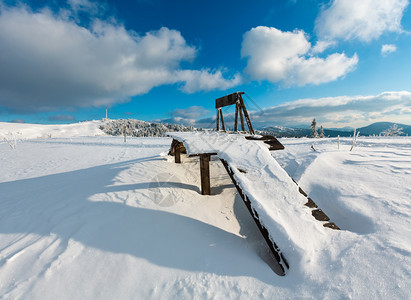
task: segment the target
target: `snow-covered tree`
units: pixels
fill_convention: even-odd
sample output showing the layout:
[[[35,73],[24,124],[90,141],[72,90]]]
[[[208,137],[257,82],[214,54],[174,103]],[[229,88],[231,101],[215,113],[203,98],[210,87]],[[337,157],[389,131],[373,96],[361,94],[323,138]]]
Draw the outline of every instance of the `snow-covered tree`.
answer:
[[[319,136],[317,130],[317,123],[315,117],[312,122],[310,127],[311,131],[311,137],[314,138],[318,138]]]
[[[137,120],[131,119],[127,120],[123,119],[117,120],[112,120],[100,126],[100,129],[109,135],[119,136],[124,134],[124,128],[126,128],[126,132],[127,136],[140,137],[159,137],[164,136],[166,132],[179,131],[194,131],[194,127],[188,127],[178,124],[171,124],[153,123]]]
[[[324,132],[323,126],[321,124],[320,128],[320,132],[319,136],[320,138],[324,138],[325,137]]]
[[[405,133],[401,131],[404,128],[400,128],[397,124],[394,124],[384,131],[383,131],[380,133],[384,136],[398,136]]]

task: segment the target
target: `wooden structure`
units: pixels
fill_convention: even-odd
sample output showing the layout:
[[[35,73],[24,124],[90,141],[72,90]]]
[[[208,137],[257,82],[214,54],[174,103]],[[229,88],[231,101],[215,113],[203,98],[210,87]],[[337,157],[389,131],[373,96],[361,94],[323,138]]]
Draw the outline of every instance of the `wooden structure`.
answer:
[[[247,124],[250,134],[254,135],[255,133],[253,128],[246,108],[243,100],[242,96],[245,92],[236,92],[231,94],[230,94],[220,98],[216,99],[215,106],[217,111],[216,120],[216,130],[219,131],[220,129],[220,121],[221,119],[222,131],[226,131],[222,108],[227,106],[236,105],[235,110],[234,132],[238,131],[238,119],[240,116],[241,126],[241,131],[245,132],[244,121],[244,117]]]
[[[288,176],[267,150],[257,144],[262,142],[268,146],[270,150],[281,150],[285,147],[273,136],[256,136],[242,98],[243,92],[236,92],[217,99],[215,105],[217,111],[216,126],[217,132],[202,132],[168,133],[173,139],[169,155],[175,155],[175,163],[181,163],[181,153],[187,153],[190,157],[199,156],[200,160],[201,190],[201,195],[210,195],[210,174],[209,163],[211,155],[218,155],[232,181],[275,258],[276,266],[275,272],[280,276],[284,276],[289,268],[289,264],[274,240],[274,235],[278,234],[283,242],[291,238],[280,234],[288,227],[294,227],[300,217],[295,211],[294,207],[296,203],[303,203],[311,209],[312,216],[318,221],[323,222],[323,227],[334,229],[339,229],[328,217],[300,187],[296,188],[292,178]],[[230,105],[235,105],[234,133],[238,131],[238,119],[240,118],[242,132],[245,132],[244,118],[251,135],[247,136],[238,134],[226,135],[219,133],[221,120],[222,131],[226,130],[222,108]],[[287,217],[294,215],[295,221],[281,216],[277,207],[271,200],[286,202]],[[312,227],[301,221],[298,233],[310,236],[308,229]],[[249,154],[250,150],[259,159],[253,159]],[[258,191],[256,196],[250,192],[250,185],[254,191]],[[232,147],[236,147],[234,152],[228,149]],[[244,169],[241,165],[245,165],[249,170]],[[303,195],[305,202],[300,202]],[[279,187],[271,189],[271,185]],[[231,159],[230,154],[236,157]],[[255,176],[256,169],[259,175]],[[280,221],[276,221],[275,215]]]
[[[300,222],[300,230],[303,235],[306,228],[311,228],[310,224],[305,226],[298,219],[300,215],[295,216],[294,212],[300,210],[295,207],[300,202],[302,210],[304,205],[310,209],[313,219],[322,223],[323,227],[334,229],[339,229],[337,225],[329,221],[330,219],[307,195],[284,171],[266,150],[264,151],[258,144],[264,143],[270,149],[284,149],[280,142],[274,143],[270,138],[261,136],[227,135],[216,132],[176,132],[167,134],[174,138],[170,152],[175,154],[175,162],[181,163],[180,153],[185,152],[191,157],[199,156],[200,160],[201,190],[202,195],[210,195],[210,182],[209,163],[211,156],[217,155],[225,168],[232,181],[273,255],[275,259],[274,271],[281,276],[285,275],[290,266],[280,247],[285,247],[283,242],[288,240],[282,233],[284,228],[297,226]],[[285,201],[289,207],[287,211],[279,212],[276,201]],[[256,160],[248,155],[250,148],[253,153],[258,153],[261,158]],[[232,153],[237,153],[245,150],[244,155],[236,155],[235,159],[228,156]],[[290,217],[285,218],[279,217],[277,222],[275,217],[270,217],[283,213]],[[275,242],[278,238],[283,243],[279,245]],[[258,190],[258,195],[251,192],[250,185],[254,192]],[[287,224],[283,224],[284,220],[289,220]],[[301,203],[301,196],[306,200]],[[255,176],[256,169],[259,176]],[[281,191],[286,187],[285,193]],[[243,167],[238,167],[246,162]],[[308,231],[306,236],[311,236]],[[294,213],[295,217],[291,217]]]
[[[200,154],[189,155],[192,157],[198,156],[200,159],[200,165],[201,187],[201,195],[211,195],[210,186],[210,178],[209,163],[211,155],[215,155],[218,153],[202,153]],[[175,157],[175,163],[181,163],[181,153],[187,153],[184,144],[175,139],[173,139],[169,154]]]

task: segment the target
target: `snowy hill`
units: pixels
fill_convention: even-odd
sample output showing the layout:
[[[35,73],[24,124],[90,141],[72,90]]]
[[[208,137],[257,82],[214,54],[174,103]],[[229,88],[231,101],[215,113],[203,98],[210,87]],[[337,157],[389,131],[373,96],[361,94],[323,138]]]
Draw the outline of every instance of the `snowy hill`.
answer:
[[[153,123],[130,119],[128,120],[120,119],[118,120],[94,121],[82,122],[70,124],[48,125],[36,124],[12,123],[0,122],[0,140],[28,139],[49,138],[55,138],[87,136],[112,135],[116,136],[124,134],[124,126],[128,136],[139,137],[160,137],[164,136],[166,132],[177,131],[193,131],[194,127],[188,127],[177,124],[171,124]]]
[[[280,298],[371,299],[411,299],[411,271],[411,235],[409,198],[411,182],[411,139],[407,137],[375,138],[360,137],[354,150],[350,152],[351,140],[342,138],[339,151],[336,139],[281,139],[286,150],[273,152],[273,156],[341,229],[321,237],[327,250],[320,255],[313,251],[307,260],[290,262],[290,270],[285,277],[277,276],[270,267],[271,257],[263,239],[221,163],[215,160],[211,161],[212,196],[200,196],[199,159],[182,156],[183,164],[176,164],[166,155],[172,140],[168,138],[132,138],[125,145],[122,137],[102,136],[89,137],[21,140],[13,150],[4,141],[0,144],[0,298],[13,299],[266,299]],[[285,248],[284,254],[294,250]]]
[[[409,125],[402,124],[389,122],[378,122],[358,129],[361,133],[363,135],[378,135],[384,131],[396,124],[397,125],[401,128],[402,128],[403,135],[411,135],[411,126]]]
[[[68,137],[88,136],[105,135],[105,134],[99,127],[104,123],[101,121],[88,121],[86,122],[82,122],[70,124],[49,125],[37,124],[15,123],[0,122],[0,141],[5,138],[10,139],[16,138],[17,139],[28,139],[45,138]]]

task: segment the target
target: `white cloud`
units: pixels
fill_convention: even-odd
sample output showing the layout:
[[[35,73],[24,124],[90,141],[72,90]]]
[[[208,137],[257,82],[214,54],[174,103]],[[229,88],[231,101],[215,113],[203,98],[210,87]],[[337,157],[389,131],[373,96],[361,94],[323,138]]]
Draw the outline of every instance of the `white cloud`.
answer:
[[[99,2],[92,2],[88,0],[67,0],[68,5],[69,5],[74,12],[81,11],[86,11],[97,12],[99,9]]]
[[[360,96],[349,96],[331,97],[315,99],[303,99],[290,102],[273,107],[264,109],[258,112],[252,112],[251,115],[252,122],[258,126],[273,125],[294,126],[300,124],[309,124],[314,117],[323,125],[328,127],[361,126],[380,121],[392,121],[409,124],[411,119],[411,92],[405,91],[400,92],[385,92],[378,95]]]
[[[345,40],[357,39],[363,41],[368,42],[374,39],[378,39],[384,32],[401,32],[401,20],[405,9],[410,2],[407,0],[333,0],[329,6],[320,13],[316,21],[316,31],[319,37],[324,40],[342,39]]]
[[[171,114],[173,117],[177,117],[193,119],[198,118],[210,112],[203,107],[201,106],[192,106],[185,109],[175,109]]]
[[[319,42],[318,40],[314,47],[311,48],[311,53],[314,54],[318,54],[324,52],[324,51],[332,46],[336,45],[336,42],[334,41],[330,41],[320,40]]]
[[[29,111],[54,109],[63,106],[97,106],[108,105],[128,100],[132,96],[146,93],[154,87],[167,84],[177,84],[182,86],[182,90],[190,93],[202,90],[225,89],[241,82],[238,75],[231,79],[225,79],[221,71],[197,70],[184,70],[180,66],[183,61],[191,62],[197,56],[197,49],[187,44],[179,31],[164,28],[141,35],[126,30],[124,26],[97,19],[91,22],[90,28],[82,27],[65,15],[56,15],[47,9],[37,12],[33,12],[24,7],[10,8],[2,6],[0,12],[0,105],[13,110]],[[71,4],[85,9],[89,7],[90,1],[71,0]]]
[[[238,73],[229,79],[225,79],[221,70],[211,71],[208,69],[201,70],[182,70],[176,72],[176,78],[180,79],[178,80],[185,83],[181,88],[184,92],[189,93],[193,93],[197,91],[208,91],[217,89],[224,90],[238,85],[242,83],[242,78]]]
[[[385,56],[396,51],[397,49],[396,45],[390,44],[384,44],[383,46],[382,44],[381,53],[384,57]]]
[[[302,30],[296,30],[292,32],[283,32],[275,28],[260,26],[250,30],[244,34],[241,52],[242,57],[248,57],[248,63],[245,71],[254,79],[261,80],[267,80],[271,82],[282,82],[286,85],[294,85],[319,84],[332,81],[343,76],[354,69],[358,62],[358,58],[356,54],[352,57],[348,57],[343,53],[335,53],[324,58],[309,56],[311,45]]]

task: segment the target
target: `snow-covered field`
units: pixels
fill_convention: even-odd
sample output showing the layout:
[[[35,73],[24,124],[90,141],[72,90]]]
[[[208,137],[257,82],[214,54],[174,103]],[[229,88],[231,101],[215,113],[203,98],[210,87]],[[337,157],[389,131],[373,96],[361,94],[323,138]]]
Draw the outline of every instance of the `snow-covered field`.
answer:
[[[321,238],[326,241],[329,250],[299,263],[289,261],[291,272],[282,278],[270,269],[270,257],[268,248],[221,163],[216,160],[211,162],[212,196],[200,196],[199,159],[183,157],[183,164],[175,164],[167,154],[171,142],[170,138],[129,138],[126,145],[122,137],[102,136],[74,137],[73,133],[67,137],[19,140],[13,150],[7,142],[0,142],[0,282],[0,297],[6,299],[194,299],[277,299],[281,298],[374,299],[411,299],[411,293],[411,138],[359,138],[356,146],[350,153],[351,139],[342,139],[339,151],[336,139],[282,139],[285,150],[273,152],[273,156],[341,229]]]

